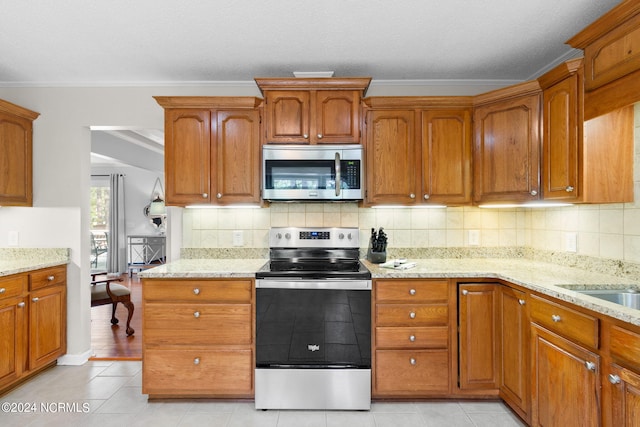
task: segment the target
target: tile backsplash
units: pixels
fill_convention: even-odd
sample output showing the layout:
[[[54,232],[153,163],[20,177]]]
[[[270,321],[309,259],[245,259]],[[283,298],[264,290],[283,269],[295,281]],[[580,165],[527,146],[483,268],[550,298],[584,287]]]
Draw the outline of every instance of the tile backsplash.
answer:
[[[287,226],[326,226],[357,227],[360,231],[361,246],[366,248],[371,228],[383,227],[388,235],[390,248],[455,248],[522,247],[535,250],[573,253],[570,249],[572,241],[577,241],[575,254],[591,257],[612,259],[640,263],[640,104],[636,104],[635,117],[635,157],[634,161],[635,203],[619,204],[580,205],[558,208],[533,208],[487,209],[475,207],[453,207],[441,209],[407,208],[359,208],[356,203],[273,203],[269,208],[255,209],[184,209],[182,248],[233,248],[233,231],[242,231],[242,248],[264,249],[268,247],[267,234],[270,227]],[[478,246],[470,244],[469,233],[476,230],[480,237]]]

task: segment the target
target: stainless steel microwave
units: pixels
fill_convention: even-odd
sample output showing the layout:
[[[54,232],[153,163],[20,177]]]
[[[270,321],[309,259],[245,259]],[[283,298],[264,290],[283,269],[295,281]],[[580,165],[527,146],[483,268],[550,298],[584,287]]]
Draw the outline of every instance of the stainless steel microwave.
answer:
[[[306,200],[333,201],[362,200],[364,193],[363,189],[364,175],[362,146],[353,144],[345,145],[272,145],[268,144],[263,146],[262,191],[262,198],[266,200],[279,201],[302,201]]]

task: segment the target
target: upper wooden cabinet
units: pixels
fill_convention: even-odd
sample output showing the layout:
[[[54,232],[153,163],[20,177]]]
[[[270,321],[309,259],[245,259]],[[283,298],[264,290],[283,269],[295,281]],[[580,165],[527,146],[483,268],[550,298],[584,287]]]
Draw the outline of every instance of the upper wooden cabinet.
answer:
[[[542,76],[538,80],[543,90],[542,187],[543,199],[550,200],[590,203],[614,203],[629,202],[633,200],[633,107],[629,106],[600,116],[585,123],[583,117],[583,83],[582,58],[564,63]]]
[[[585,118],[589,119],[631,104],[640,101],[640,3],[635,0],[624,1],[566,42],[574,48],[584,49],[585,59]]]
[[[366,202],[372,205],[376,204],[397,203],[408,205],[427,204],[442,204],[453,205],[470,203],[471,192],[471,97],[376,97],[365,99],[366,127],[365,148],[367,159],[367,191]]]
[[[541,90],[537,81],[531,81],[481,95],[475,96],[474,127],[475,138],[474,149],[474,200],[479,203],[504,202],[520,202],[536,200],[540,198],[539,172],[540,168],[540,114]]]
[[[165,173],[166,205],[213,204],[256,203],[260,201],[259,185],[260,173],[260,132],[261,100],[257,98],[240,97],[155,97],[158,103],[165,108]]]
[[[40,114],[0,99],[0,206],[32,206],[33,202],[32,175],[32,123]]]
[[[265,143],[301,144],[360,143],[360,100],[369,84],[371,78],[297,78],[293,79],[271,78],[256,78],[255,80],[265,97],[266,114],[265,123]]]

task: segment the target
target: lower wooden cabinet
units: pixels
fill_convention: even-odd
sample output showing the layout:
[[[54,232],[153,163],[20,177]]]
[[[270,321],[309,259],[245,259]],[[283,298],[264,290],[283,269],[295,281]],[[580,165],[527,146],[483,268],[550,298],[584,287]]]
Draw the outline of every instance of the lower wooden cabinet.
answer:
[[[151,397],[253,397],[255,360],[254,353],[254,297],[253,279],[214,279],[200,280],[178,279],[143,279],[143,301],[144,311],[143,334],[143,392]]]
[[[56,359],[66,353],[66,266],[59,266],[0,278],[0,341],[0,394],[17,383],[56,362]]]
[[[610,418],[610,426],[626,427],[637,426],[640,419],[640,373],[617,365],[618,364],[611,364],[608,370],[607,379],[611,385]]]

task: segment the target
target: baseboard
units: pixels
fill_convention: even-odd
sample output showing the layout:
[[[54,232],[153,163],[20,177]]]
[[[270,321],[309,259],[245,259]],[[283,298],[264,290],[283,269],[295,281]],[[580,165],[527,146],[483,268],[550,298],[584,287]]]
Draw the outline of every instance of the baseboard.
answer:
[[[93,351],[90,349],[85,352],[80,354],[66,354],[57,359],[57,365],[66,365],[77,366],[82,365],[87,362],[92,355],[93,355]]]

